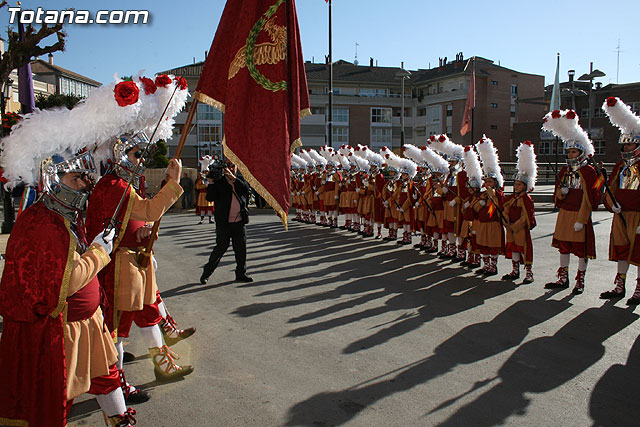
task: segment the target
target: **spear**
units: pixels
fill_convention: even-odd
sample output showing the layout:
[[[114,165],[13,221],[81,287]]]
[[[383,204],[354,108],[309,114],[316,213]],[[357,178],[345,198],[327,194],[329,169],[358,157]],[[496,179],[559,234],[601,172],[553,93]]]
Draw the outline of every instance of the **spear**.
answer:
[[[103,234],[103,238],[107,236],[113,229],[115,229],[118,223],[117,218],[122,207],[124,200],[128,194],[129,190],[131,187],[134,179],[138,174],[142,166],[145,157],[148,153],[153,140],[168,108],[178,88],[177,84],[167,104],[164,109],[162,114],[151,136],[147,142],[144,150],[136,166],[127,183],[127,186],[124,191],[116,208],[114,213],[110,219],[105,222],[105,229]]]
[[[173,159],[179,160],[183,149],[186,143],[187,137],[190,131],[190,126],[198,106],[198,99],[194,98],[185,123],[183,127],[180,140]],[[144,251],[140,253],[139,260],[139,265],[143,268],[147,267],[151,258],[151,252],[154,244],[158,237],[158,231],[161,221],[160,219],[154,223],[148,243]]]

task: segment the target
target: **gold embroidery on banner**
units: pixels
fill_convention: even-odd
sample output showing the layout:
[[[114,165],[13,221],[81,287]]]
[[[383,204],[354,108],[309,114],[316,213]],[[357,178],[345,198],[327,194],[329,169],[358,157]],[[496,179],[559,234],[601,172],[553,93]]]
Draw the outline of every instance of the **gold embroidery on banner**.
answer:
[[[224,113],[225,111],[225,105],[221,102],[212,98],[207,95],[197,91],[193,93],[193,98],[198,100],[199,101],[207,104],[211,106]]]
[[[70,222],[65,219],[64,223],[69,235],[69,247],[66,266],[63,275],[58,304],[54,310],[49,314],[53,318],[58,317],[65,307],[68,293],[71,274],[73,267],[73,263],[76,244],[76,239],[70,227]]]
[[[300,137],[294,141],[293,142],[290,147],[290,154],[293,154],[296,148],[304,146],[303,145]]]
[[[306,108],[300,111],[300,117],[301,119],[311,115],[311,111],[310,108]]]
[[[267,64],[274,65],[287,59],[287,27],[274,24],[276,18],[274,15],[278,8],[283,4],[284,0],[277,0],[258,20],[251,29],[247,37],[245,45],[238,50],[233,59],[229,65],[228,78],[230,81],[242,68],[246,67],[251,77],[263,88],[275,92],[281,90],[287,90],[287,81],[272,82],[258,71],[257,66]],[[256,44],[257,39],[259,35],[264,29],[271,37],[271,42]]]
[[[225,157],[229,158],[235,165],[237,165],[244,178],[254,190],[256,190],[275,211],[280,218],[286,230],[288,229],[287,222],[287,214],[277,201],[251,173],[247,167],[227,145],[225,137],[224,136],[222,141]]]
[[[272,41],[256,44],[253,54],[253,58],[256,65],[260,65],[269,64],[274,65],[281,61],[286,59],[287,49],[287,41],[286,26],[279,26],[274,23],[275,16],[267,20],[264,25],[264,30],[266,30]],[[246,45],[237,51],[233,59],[230,64],[228,76],[229,80],[233,78],[242,68],[246,67]]]
[[[24,420],[13,419],[5,418],[0,417],[0,425],[12,426],[21,427],[28,427],[29,425],[28,421]]]

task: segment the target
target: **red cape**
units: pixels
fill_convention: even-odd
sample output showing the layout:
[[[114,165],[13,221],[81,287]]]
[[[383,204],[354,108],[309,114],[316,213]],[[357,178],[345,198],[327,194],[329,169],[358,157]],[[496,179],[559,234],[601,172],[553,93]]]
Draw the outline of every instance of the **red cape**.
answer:
[[[66,400],[66,378],[63,321],[62,311],[65,307],[76,239],[61,216],[53,212],[41,202],[27,208],[17,220],[8,241],[5,266],[0,288],[0,313],[3,317],[3,329],[0,341],[0,423],[15,425],[16,420],[25,420],[30,427],[45,426],[65,426],[64,411]]]
[[[127,188],[127,181],[110,172],[100,179],[93,190],[89,200],[86,220],[87,240],[92,241],[98,234],[103,232],[106,221],[110,220],[124,192]],[[118,234],[114,242],[114,251],[119,246],[127,247],[132,246],[144,246],[148,243],[147,239],[133,244],[135,231],[145,223],[141,221],[131,221],[130,216],[133,205],[132,201],[135,194],[131,186],[117,217],[118,225]],[[107,300],[107,305],[102,307],[106,323],[110,331],[114,331],[117,327],[118,322],[115,316],[115,263],[113,260],[98,273],[98,278],[106,294]]]

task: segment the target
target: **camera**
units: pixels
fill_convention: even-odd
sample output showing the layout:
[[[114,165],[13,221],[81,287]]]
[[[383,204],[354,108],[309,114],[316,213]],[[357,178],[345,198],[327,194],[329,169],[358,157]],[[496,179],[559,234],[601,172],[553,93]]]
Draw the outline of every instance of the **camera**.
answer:
[[[209,166],[209,170],[207,176],[205,176],[209,179],[213,179],[211,180],[216,181],[220,179],[224,176],[225,162],[222,160],[216,160]]]

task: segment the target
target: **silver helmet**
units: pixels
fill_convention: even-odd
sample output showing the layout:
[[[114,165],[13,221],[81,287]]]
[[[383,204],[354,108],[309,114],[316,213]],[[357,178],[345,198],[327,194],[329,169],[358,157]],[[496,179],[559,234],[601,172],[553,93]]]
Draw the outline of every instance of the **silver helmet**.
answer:
[[[128,181],[133,175],[132,186],[137,189],[140,189],[140,179],[145,169],[142,157],[144,150],[150,142],[147,136],[143,131],[132,135],[122,135],[116,140],[113,146],[113,152],[114,170],[117,175]],[[135,156],[137,160],[135,163],[129,158],[129,153],[137,147],[141,147],[140,154],[137,151]]]
[[[56,154],[43,160],[40,167],[40,180],[43,192],[46,193],[63,207],[63,210],[76,211],[85,211],[89,193],[88,189],[80,190],[76,190],[69,187],[62,182],[62,177],[68,173],[80,173],[86,176],[87,179],[94,180],[92,174],[96,174],[97,170],[93,156],[91,152],[86,151],[76,155],[66,154]]]

